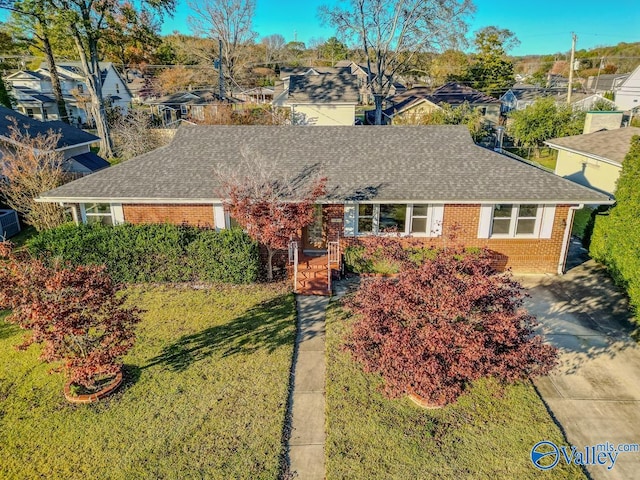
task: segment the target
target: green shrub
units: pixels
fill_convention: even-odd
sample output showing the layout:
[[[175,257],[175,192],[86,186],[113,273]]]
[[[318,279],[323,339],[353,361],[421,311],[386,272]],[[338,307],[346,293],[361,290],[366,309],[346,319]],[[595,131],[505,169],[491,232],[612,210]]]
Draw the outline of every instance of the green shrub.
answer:
[[[363,258],[365,248],[361,246],[348,246],[344,251],[344,262],[347,270],[354,273],[373,273],[373,265],[371,261]]]
[[[153,282],[218,281],[232,283],[250,283],[256,280],[259,267],[259,259],[257,245],[239,230],[217,232],[193,227],[164,224],[103,226],[99,224],[75,226],[71,224],[43,232],[29,241],[27,245],[32,254],[48,258],[52,261],[61,260],[75,264],[105,264],[112,277],[117,281],[131,283]]]
[[[237,284],[244,283],[251,283],[257,280],[259,272],[259,254],[257,244],[252,240],[240,229],[231,229],[218,232],[212,231],[202,231],[187,247],[187,253],[190,268],[195,276],[201,281],[233,283]]]
[[[631,147],[623,163],[622,171],[618,181],[615,195],[617,203],[606,215],[596,215],[590,246],[590,253],[593,258],[606,265],[613,279],[627,291],[631,305],[637,313],[640,306],[640,237],[640,191],[637,187],[640,183],[640,136],[634,136],[631,143]]]

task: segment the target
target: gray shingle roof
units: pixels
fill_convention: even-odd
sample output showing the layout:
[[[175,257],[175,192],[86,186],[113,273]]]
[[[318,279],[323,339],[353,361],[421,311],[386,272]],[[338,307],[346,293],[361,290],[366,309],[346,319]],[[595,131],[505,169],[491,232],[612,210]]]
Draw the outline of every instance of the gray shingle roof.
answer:
[[[552,139],[544,142],[555,149],[570,149],[585,154],[607,159],[620,165],[629,151],[632,137],[636,135],[640,135],[640,128],[634,127],[628,127],[611,130],[604,130],[586,134]]]
[[[349,73],[344,73],[340,74],[306,75],[294,75],[290,77],[288,92],[288,103],[357,103],[359,99],[359,93],[358,80],[356,76]]]
[[[62,135],[57,145],[57,149],[98,141],[99,137],[69,125],[61,121],[53,121],[43,122],[29,117],[0,105],[0,137],[10,137],[9,126],[13,125],[12,118],[17,120],[18,126],[24,133],[26,125],[28,131],[31,136],[35,136],[39,134],[47,135],[51,129],[55,133],[60,132]]]
[[[495,202],[602,203],[608,200],[607,196],[537,168],[475,145],[465,126],[336,126],[314,127],[276,126],[191,126],[183,125],[177,132],[172,144],[65,185],[42,195],[43,199],[56,201],[191,202],[204,202],[219,198],[219,186],[213,172],[222,165],[228,168],[242,168],[242,153],[273,161],[277,171],[295,175],[307,169],[314,169],[328,177],[328,201],[363,200],[408,202],[412,201],[466,203]]]

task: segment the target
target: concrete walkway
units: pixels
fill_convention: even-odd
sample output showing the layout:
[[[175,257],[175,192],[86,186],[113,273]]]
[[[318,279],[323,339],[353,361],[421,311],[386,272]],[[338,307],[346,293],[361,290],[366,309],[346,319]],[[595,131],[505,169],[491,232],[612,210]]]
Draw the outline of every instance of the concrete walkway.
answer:
[[[329,301],[329,297],[297,295],[298,327],[294,359],[293,384],[291,399],[291,426],[288,447],[289,471],[299,480],[323,480],[325,476],[325,460],[324,447],[326,435],[325,428],[325,331],[326,309]]]
[[[640,443],[640,348],[631,336],[633,329],[626,299],[606,275],[603,268],[589,260],[561,277],[537,276],[525,276],[518,278],[532,296],[524,302],[527,309],[539,319],[540,329],[548,342],[560,348],[560,363],[549,376],[537,379],[535,383],[545,402],[564,430],[569,443],[579,449],[609,442],[615,445],[622,443]],[[609,470],[604,466],[588,466],[587,470],[593,479],[621,479],[640,478],[640,453],[620,453],[613,467]]]

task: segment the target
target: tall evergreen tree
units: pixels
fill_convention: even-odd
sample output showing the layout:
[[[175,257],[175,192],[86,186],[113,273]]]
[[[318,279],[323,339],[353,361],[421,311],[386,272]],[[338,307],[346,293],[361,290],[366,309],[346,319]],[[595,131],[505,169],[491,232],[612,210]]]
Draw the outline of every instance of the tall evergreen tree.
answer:
[[[468,80],[471,86],[489,95],[498,97],[508,90],[514,83],[514,66],[512,61],[506,57],[506,52],[512,48],[520,43],[514,33],[506,29],[500,29],[494,26],[490,26],[482,29],[476,33],[474,43],[477,50],[476,61],[470,66]]]

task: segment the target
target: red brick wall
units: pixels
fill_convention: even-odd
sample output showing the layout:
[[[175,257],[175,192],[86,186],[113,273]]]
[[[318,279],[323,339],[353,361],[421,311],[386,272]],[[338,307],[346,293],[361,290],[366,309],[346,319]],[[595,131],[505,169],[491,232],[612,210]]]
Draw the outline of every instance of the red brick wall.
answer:
[[[446,205],[444,210],[443,227],[443,236],[436,238],[424,238],[425,245],[443,246],[446,241],[451,242],[450,238],[454,233],[457,241],[468,247],[487,247],[496,254],[496,267],[501,269],[510,268],[515,272],[528,273],[557,273],[557,270],[569,206],[563,205],[556,207],[551,239],[477,239],[480,205]],[[187,224],[197,226],[214,227],[213,205],[158,205],[123,205],[125,221],[132,223],[160,223]],[[354,237],[344,238],[344,205],[323,205],[323,219],[327,241],[335,241],[339,236],[343,245],[358,242]]]
[[[436,246],[442,246],[447,242],[452,242],[451,237],[454,236],[456,242],[460,243],[467,247],[488,247],[495,255],[495,265],[499,269],[511,268],[514,272],[527,273],[547,273],[556,274],[561,251],[569,205],[556,206],[554,222],[551,238],[547,239],[517,239],[513,238],[491,239],[477,238],[480,213],[480,204],[477,205],[446,205],[444,210],[443,227],[443,236],[436,238],[424,238],[425,245]],[[343,210],[341,206],[332,206],[331,215],[339,215]],[[351,244],[357,242],[357,238],[347,236],[342,243]]]
[[[477,239],[480,205],[446,205],[444,210],[443,229],[443,236],[439,239],[441,243],[457,227],[456,236],[465,246],[476,247],[486,247],[497,254],[496,266],[500,268],[511,268],[514,272],[529,273],[549,273],[556,274],[562,246],[562,242],[565,229],[569,206],[565,205],[556,206],[551,239],[517,239],[513,238],[489,239]]]
[[[126,222],[134,224],[145,223],[169,223],[178,225],[185,224],[203,227],[214,227],[214,214],[212,205],[201,205],[187,204],[183,205],[169,204],[123,204],[124,218]]]

